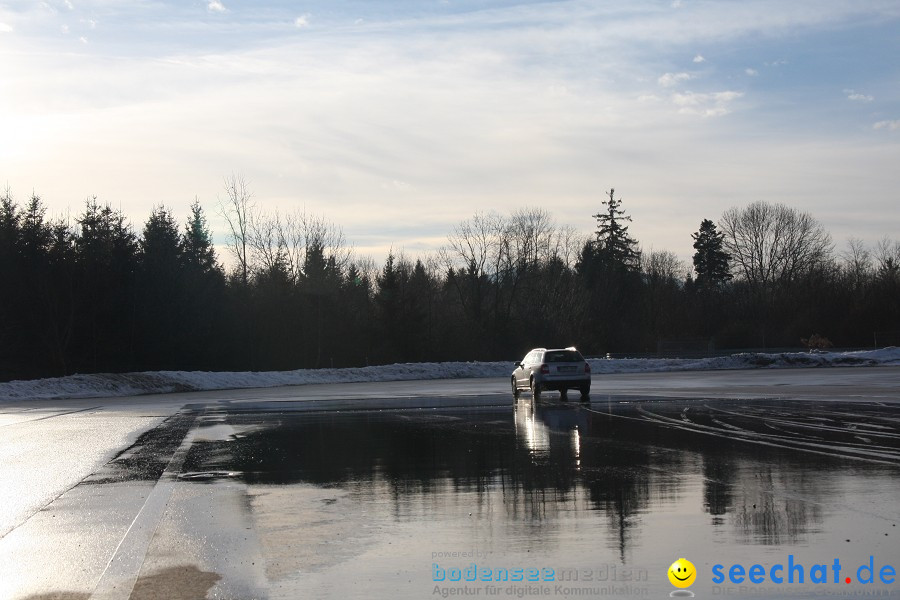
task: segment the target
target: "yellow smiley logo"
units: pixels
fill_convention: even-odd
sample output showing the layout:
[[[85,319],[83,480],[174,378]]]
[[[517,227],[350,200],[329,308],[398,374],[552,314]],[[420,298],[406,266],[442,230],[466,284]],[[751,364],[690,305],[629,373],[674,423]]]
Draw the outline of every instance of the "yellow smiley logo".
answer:
[[[668,568],[668,577],[672,585],[679,588],[687,588],[696,580],[696,570],[693,564],[685,558],[679,558]]]

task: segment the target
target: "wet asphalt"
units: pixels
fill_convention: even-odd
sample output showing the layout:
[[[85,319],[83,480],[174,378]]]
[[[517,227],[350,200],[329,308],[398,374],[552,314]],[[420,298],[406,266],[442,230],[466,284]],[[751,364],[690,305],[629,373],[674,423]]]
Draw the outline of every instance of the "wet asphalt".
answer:
[[[900,570],[900,368],[694,374],[625,376],[597,379],[589,402],[552,393],[513,400],[502,381],[424,382],[362,386],[315,386],[121,399],[8,405],[0,414],[4,509],[0,513],[0,598],[424,598],[457,596],[542,597],[667,597],[674,589],[665,573],[675,559],[686,556],[696,567],[695,597],[807,597],[900,594],[900,583],[878,578],[885,565]],[[731,566],[770,568],[791,561],[805,568],[803,583],[730,581]],[[845,566],[840,577],[814,583],[812,568],[837,561]],[[521,570],[522,581],[502,579]],[[871,560],[874,581],[864,578]],[[716,565],[726,580],[715,583]]]

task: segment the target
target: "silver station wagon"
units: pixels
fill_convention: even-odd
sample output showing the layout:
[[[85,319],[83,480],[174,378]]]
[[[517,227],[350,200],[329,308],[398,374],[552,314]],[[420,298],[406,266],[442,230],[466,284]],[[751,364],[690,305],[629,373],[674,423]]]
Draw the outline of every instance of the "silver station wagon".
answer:
[[[588,399],[591,383],[591,368],[579,351],[572,347],[561,349],[536,348],[530,351],[516,366],[511,378],[513,397],[518,398],[521,390],[530,389],[536,399],[542,392],[548,390],[560,391],[562,399],[566,397],[567,389],[578,389],[583,400]]]

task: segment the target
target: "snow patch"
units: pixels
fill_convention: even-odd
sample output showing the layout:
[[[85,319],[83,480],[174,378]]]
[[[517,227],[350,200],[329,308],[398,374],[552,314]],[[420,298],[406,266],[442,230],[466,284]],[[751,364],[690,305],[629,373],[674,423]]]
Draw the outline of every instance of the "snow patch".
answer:
[[[149,394],[229,389],[256,388],[315,384],[473,378],[510,377],[514,360],[495,362],[408,363],[356,368],[299,370],[275,372],[229,372],[163,371],[117,374],[72,375],[67,377],[0,383],[0,401],[20,400],[135,396]],[[662,359],[635,358],[609,359],[588,359],[593,374],[638,373],[738,369],[809,367],[900,365],[900,348],[891,347],[878,350],[850,352],[743,353],[720,357],[691,359],[670,358]]]

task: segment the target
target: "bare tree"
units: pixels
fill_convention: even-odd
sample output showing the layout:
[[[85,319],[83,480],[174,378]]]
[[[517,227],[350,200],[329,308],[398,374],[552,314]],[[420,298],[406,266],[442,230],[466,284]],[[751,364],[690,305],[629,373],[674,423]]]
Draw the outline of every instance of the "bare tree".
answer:
[[[348,265],[352,255],[352,249],[347,243],[342,229],[322,216],[309,214],[304,211],[295,213],[294,220],[300,230],[291,236],[292,244],[292,251],[298,259],[302,258],[301,264],[308,264],[309,250],[317,247],[339,269],[344,270]],[[299,251],[298,242],[303,239],[302,251]]]
[[[448,245],[442,248],[440,252],[441,259],[448,268],[453,268],[461,266],[475,276],[490,275],[496,275],[496,265],[501,261],[497,258],[502,252],[501,235],[505,226],[504,220],[498,213],[478,213],[471,218],[456,225],[448,236]]]
[[[641,253],[641,260],[642,270],[650,281],[659,281],[669,283],[681,282],[685,280],[690,271],[682,260],[673,252],[663,250],[659,251],[651,249],[649,253]]]
[[[464,313],[484,330],[488,338],[501,339],[517,319],[538,319],[552,311],[552,307],[561,303],[563,297],[571,299],[574,280],[570,275],[572,266],[586,240],[573,227],[559,228],[547,210],[527,207],[516,210],[506,217],[495,213],[479,213],[456,226],[448,237],[448,243],[439,253],[440,262],[450,274],[448,281],[454,286]]]
[[[229,226],[231,237],[229,244],[229,250],[238,262],[238,267],[241,272],[244,285],[248,283],[249,260],[248,249],[250,242],[250,230],[255,210],[255,206],[252,201],[252,195],[247,182],[243,176],[233,174],[229,177],[225,177],[224,184],[226,199],[219,199],[219,211]]]
[[[648,253],[640,252],[641,267],[644,277],[646,298],[647,324],[650,332],[657,340],[674,332],[678,327],[677,311],[678,305],[677,297],[682,283],[691,271],[673,252],[663,250],[657,251],[651,249]]]
[[[251,265],[257,262],[262,270],[282,269],[292,283],[297,283],[305,276],[311,276],[306,271],[311,267],[311,260],[323,259],[332,263],[337,270],[343,271],[349,264],[352,250],[347,244],[342,230],[321,216],[311,215],[302,210],[282,216],[277,210],[272,215],[256,212],[251,213],[248,238],[253,255]]]
[[[355,255],[352,262],[359,274],[360,278],[365,280],[374,285],[381,271],[380,265],[369,255]]]
[[[574,269],[576,263],[581,250],[591,238],[591,237],[580,232],[574,227],[570,225],[565,225],[558,228],[554,234],[551,251],[552,257],[558,260],[568,268]]]
[[[508,244],[507,258],[510,265],[521,269],[530,267],[549,259],[552,253],[555,230],[555,226],[552,216],[542,208],[521,208],[514,212],[508,222],[506,230],[505,240]]]
[[[883,279],[897,278],[900,273],[900,242],[896,241],[892,241],[885,236],[875,245],[875,257],[878,264],[878,276]]]
[[[755,289],[765,289],[777,284],[789,284],[803,274],[825,263],[830,257],[833,248],[830,236],[819,222],[809,214],[783,205],[757,201],[744,208],[731,208],[724,213],[719,225],[721,231],[725,234],[724,245],[731,256],[737,275],[747,281]]]
[[[486,303],[490,282],[496,279],[505,255],[504,231],[506,227],[505,220],[498,213],[478,213],[471,218],[458,224],[448,236],[448,244],[440,250],[439,255],[443,264],[452,272],[458,269],[464,277],[452,277],[463,308],[476,323],[482,321],[486,308]]]
[[[872,258],[872,254],[866,246],[863,241],[857,238],[849,238],[847,248],[841,255],[843,262],[843,271],[849,279],[850,284],[854,290],[858,290],[869,282],[873,273]]]
[[[272,215],[264,214],[254,211],[250,216],[247,238],[251,251],[249,262],[251,272],[256,271],[272,272],[277,269],[282,269],[290,276],[288,249],[285,237],[285,227],[280,213],[276,210]]]
[[[456,226],[448,237],[448,245],[441,249],[439,257],[444,266],[450,268],[461,267],[478,276],[486,276],[493,281],[504,282],[523,273],[529,268],[558,256],[568,263],[575,257],[577,232],[572,228],[559,229],[548,212],[539,208],[523,208],[513,212],[508,219],[496,213],[479,213]]]

